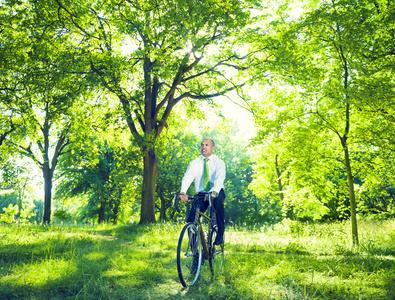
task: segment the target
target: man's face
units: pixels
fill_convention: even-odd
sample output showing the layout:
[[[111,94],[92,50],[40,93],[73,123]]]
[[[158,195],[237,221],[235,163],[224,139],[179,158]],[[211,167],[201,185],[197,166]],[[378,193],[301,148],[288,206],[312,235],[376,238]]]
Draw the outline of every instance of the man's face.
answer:
[[[204,157],[208,157],[213,154],[213,153],[215,149],[213,142],[208,139],[205,139],[201,144],[201,153]]]

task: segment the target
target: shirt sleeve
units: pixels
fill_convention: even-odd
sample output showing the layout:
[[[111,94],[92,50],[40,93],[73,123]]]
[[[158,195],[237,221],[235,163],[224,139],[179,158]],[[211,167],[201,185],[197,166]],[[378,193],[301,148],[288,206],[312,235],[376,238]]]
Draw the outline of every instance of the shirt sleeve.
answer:
[[[182,180],[181,188],[180,192],[182,193],[186,193],[193,180],[195,179],[195,175],[196,171],[192,160],[189,164],[187,169]]]
[[[224,183],[226,176],[226,168],[225,163],[221,160],[219,159],[216,164],[216,168],[215,175],[214,184],[211,190],[217,192],[218,194],[223,187],[224,189]]]

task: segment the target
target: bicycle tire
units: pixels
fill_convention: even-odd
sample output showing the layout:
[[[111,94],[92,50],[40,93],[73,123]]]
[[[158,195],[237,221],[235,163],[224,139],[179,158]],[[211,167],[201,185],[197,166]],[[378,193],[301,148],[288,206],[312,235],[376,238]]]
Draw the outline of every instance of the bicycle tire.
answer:
[[[178,275],[181,283],[184,287],[188,287],[196,283],[198,279],[202,263],[203,255],[200,233],[197,227],[194,223],[187,223],[183,228],[180,234],[177,249],[177,265]],[[195,266],[193,265],[195,258]]]
[[[213,276],[217,276],[222,272],[224,265],[224,243],[223,243],[219,245],[214,245],[214,243],[217,233],[217,229],[213,228],[210,235],[209,240],[209,263],[211,272]]]

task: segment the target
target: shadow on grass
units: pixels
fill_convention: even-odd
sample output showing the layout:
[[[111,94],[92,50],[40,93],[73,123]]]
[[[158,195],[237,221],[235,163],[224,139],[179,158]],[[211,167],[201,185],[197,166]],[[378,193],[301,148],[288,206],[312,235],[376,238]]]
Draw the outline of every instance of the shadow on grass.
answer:
[[[296,243],[290,243],[277,249],[270,245],[252,245],[241,242],[226,244],[225,269],[221,275],[213,281],[207,262],[203,265],[201,276],[197,285],[187,289],[183,288],[179,282],[176,270],[176,248],[180,226],[167,226],[159,224],[146,226],[128,225],[105,228],[86,228],[70,230],[21,231],[16,234],[4,234],[0,246],[0,299],[395,299],[395,270],[394,257],[369,254],[365,255],[349,252],[330,255],[321,255],[310,252],[308,246]],[[391,253],[391,248],[387,246],[386,253]]]
[[[115,227],[111,229],[86,229],[63,232],[54,230],[36,230],[32,232],[28,230],[14,234],[3,234],[0,249],[0,299],[32,299],[36,298],[45,299],[71,299],[80,298],[89,299],[112,298],[115,292],[121,284],[121,290],[136,286],[142,286],[155,282],[163,281],[163,273],[155,272],[155,265],[165,265],[174,263],[170,259],[158,254],[156,250],[152,250],[153,245],[141,238],[152,230],[132,225]],[[126,298],[124,294],[116,296],[118,298]]]
[[[238,249],[227,254],[228,277],[232,286],[240,286],[245,282],[243,278],[239,278],[239,274],[249,274],[249,288],[242,289],[242,291],[256,293],[251,299],[262,297],[273,299],[395,299],[395,258],[390,256],[385,257],[378,255],[367,255],[355,253],[350,253],[338,255],[318,255],[297,249],[293,251],[273,251],[267,250],[262,246],[254,246],[244,251]]]

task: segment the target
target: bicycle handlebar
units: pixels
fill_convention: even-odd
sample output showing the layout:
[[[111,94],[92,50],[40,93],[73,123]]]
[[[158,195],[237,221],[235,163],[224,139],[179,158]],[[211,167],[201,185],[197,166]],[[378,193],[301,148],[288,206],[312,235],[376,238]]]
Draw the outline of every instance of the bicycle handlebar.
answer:
[[[173,204],[172,206],[175,207],[176,211],[179,212],[180,212],[180,210],[178,206],[179,200],[181,199],[177,196],[177,192],[174,192],[173,195],[174,195]]]
[[[179,212],[180,212],[179,205],[178,207],[180,198],[176,191],[172,194],[174,195],[173,201],[173,205],[171,206],[175,207],[176,211]],[[208,192],[210,204],[211,207],[215,214],[217,212],[212,204],[212,200],[211,193],[213,192]],[[193,196],[188,196],[188,200],[195,200],[195,197]]]
[[[178,206],[180,198],[178,194],[177,196],[177,192],[174,192],[173,195],[174,195],[173,204],[172,206],[176,208],[175,209],[178,211],[176,212],[180,212],[179,206]],[[190,200],[194,200],[196,198],[194,197],[188,196],[189,201]]]

